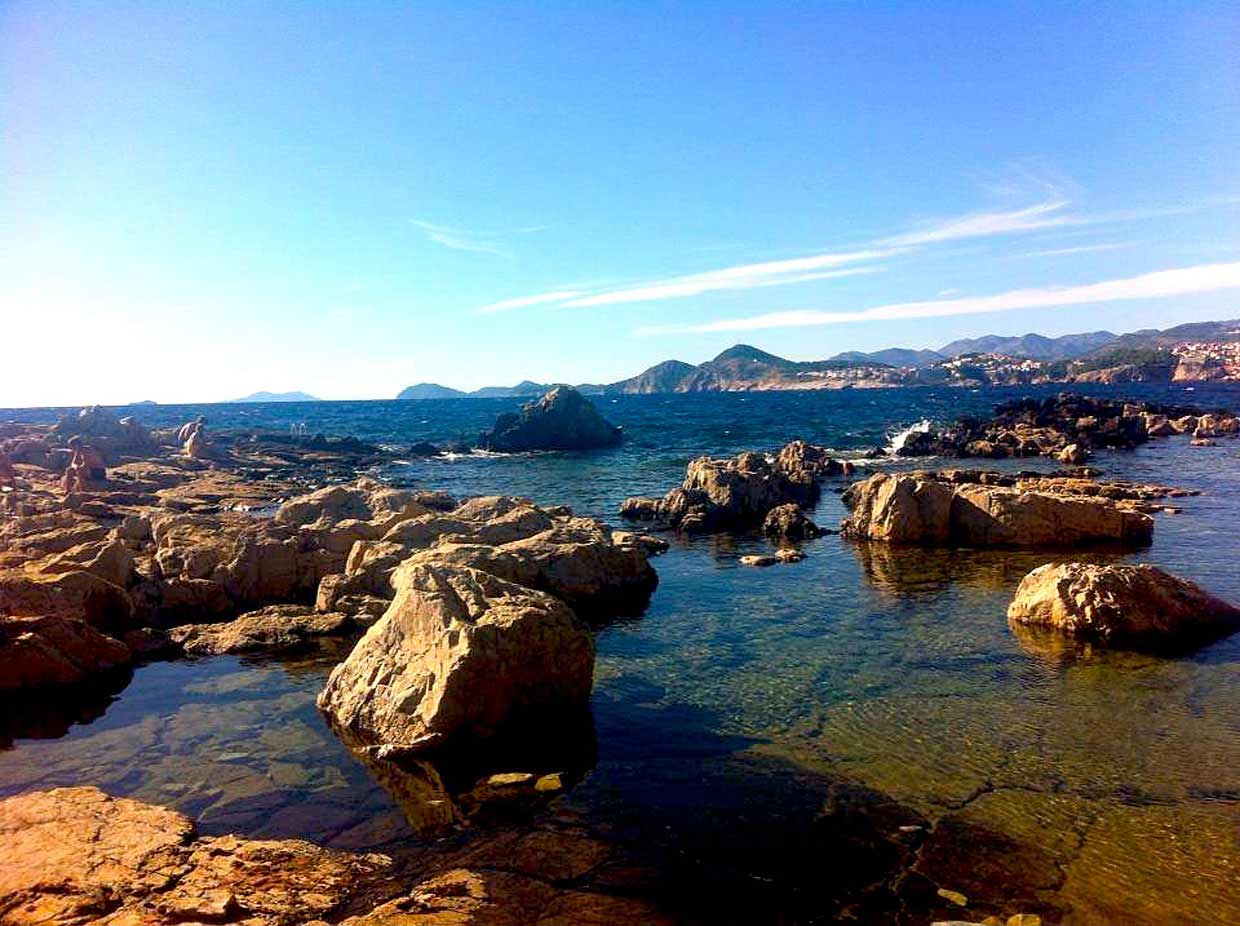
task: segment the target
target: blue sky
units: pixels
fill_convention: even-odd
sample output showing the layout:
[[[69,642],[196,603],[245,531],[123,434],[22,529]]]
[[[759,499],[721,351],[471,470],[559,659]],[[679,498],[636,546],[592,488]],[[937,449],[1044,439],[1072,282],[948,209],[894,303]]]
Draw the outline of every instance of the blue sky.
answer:
[[[933,347],[963,335],[1137,328],[1240,315],[1240,10],[1233,4],[373,4],[7,3],[0,5],[0,405],[225,399],[259,389],[303,389],[327,398],[384,398],[419,380],[468,387],[521,380],[613,381],[670,356],[697,363],[740,340],[799,360],[890,346]]]

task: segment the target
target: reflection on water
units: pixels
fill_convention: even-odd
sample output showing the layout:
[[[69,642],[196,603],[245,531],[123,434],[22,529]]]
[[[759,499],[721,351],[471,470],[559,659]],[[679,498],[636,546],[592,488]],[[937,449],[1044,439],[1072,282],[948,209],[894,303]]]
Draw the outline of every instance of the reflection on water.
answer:
[[[1240,923],[1240,635],[1177,659],[1082,648],[1009,630],[1005,608],[1026,571],[1063,553],[900,550],[825,537],[804,543],[805,561],[758,571],[737,567],[737,556],[771,549],[759,535],[679,540],[656,562],[661,583],[646,614],[601,630],[593,707],[597,736],[550,729],[549,739],[587,747],[584,760],[532,750],[521,770],[576,770],[581,779],[559,804],[654,857],[688,909],[713,913],[713,921],[910,923],[1032,912],[1070,926]],[[330,650],[289,661],[223,658],[141,667],[104,713],[52,740],[19,731],[16,748],[0,752],[0,792],[82,782],[176,807],[197,818],[204,831],[308,837],[352,849],[399,845],[418,840],[417,829],[460,818],[481,768],[381,766],[350,753],[312,706],[337,651]],[[1098,463],[1110,477],[1181,484],[1208,494],[1183,500],[1184,514],[1158,518],[1153,547],[1120,560],[1158,563],[1240,602],[1240,577],[1233,565],[1240,504],[1240,441],[1204,450],[1167,440],[1128,456],[1101,454]],[[679,426],[695,430],[673,453],[634,447],[587,461],[571,456],[419,466],[408,477],[460,492],[523,491],[606,515],[625,493],[666,489],[718,421],[692,422],[671,406]],[[737,440],[752,446],[776,443],[771,418],[746,420]],[[826,492],[814,518],[830,526],[844,514],[838,498]],[[911,409],[869,417],[910,421],[935,411]],[[954,906],[938,889],[966,895],[968,906]],[[44,731],[57,736],[70,720],[63,716]]]

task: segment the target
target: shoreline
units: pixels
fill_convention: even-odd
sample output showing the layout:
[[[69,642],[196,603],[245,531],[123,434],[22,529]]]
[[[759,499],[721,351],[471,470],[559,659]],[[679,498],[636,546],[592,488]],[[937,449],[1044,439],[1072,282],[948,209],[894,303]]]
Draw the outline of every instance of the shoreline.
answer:
[[[253,488],[242,488],[238,486],[233,486],[233,495],[224,495],[218,498],[214,501],[207,501],[201,496],[192,496],[196,498],[195,505],[203,505],[203,507],[221,506],[221,503],[228,498],[235,501],[245,497],[253,497]],[[289,485],[285,487],[285,491],[291,491],[291,487],[293,487],[293,483],[289,483]],[[202,491],[202,483],[200,479],[198,482],[198,491]],[[215,487],[218,495],[219,486],[217,479]],[[950,912],[951,906],[945,906],[944,910]],[[568,800],[572,803],[572,793],[569,793]],[[204,511],[201,513],[205,514],[208,512]]]

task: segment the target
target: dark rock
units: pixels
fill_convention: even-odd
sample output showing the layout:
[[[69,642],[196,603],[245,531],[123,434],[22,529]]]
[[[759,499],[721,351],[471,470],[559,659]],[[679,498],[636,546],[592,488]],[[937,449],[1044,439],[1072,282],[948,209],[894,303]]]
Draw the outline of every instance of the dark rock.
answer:
[[[525,404],[519,413],[508,413],[500,416],[492,430],[479,436],[479,446],[483,449],[501,452],[516,452],[540,450],[582,450],[615,446],[622,441],[622,430],[605,420],[588,400],[571,387],[561,386],[550,391],[536,402]]]

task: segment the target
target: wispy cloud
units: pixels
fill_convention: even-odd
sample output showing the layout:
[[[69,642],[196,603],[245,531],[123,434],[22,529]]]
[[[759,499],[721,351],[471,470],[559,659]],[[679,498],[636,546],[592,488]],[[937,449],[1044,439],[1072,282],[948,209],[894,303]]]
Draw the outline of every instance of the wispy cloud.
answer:
[[[832,278],[879,271],[878,267],[848,267],[844,266],[877,260],[894,253],[889,250],[868,250],[843,253],[830,253],[801,258],[744,265],[713,271],[670,278],[580,297],[564,302],[565,307],[586,307],[654,301],[702,294],[717,291],[750,289]]]
[[[1201,265],[1154,272],[1132,277],[1084,285],[1016,290],[989,296],[885,304],[855,311],[833,312],[818,310],[793,310],[687,326],[663,326],[638,329],[638,335],[762,330],[873,321],[951,316],[1180,296],[1240,288],[1240,262]]]
[[[1034,258],[1109,251],[1133,246],[1136,242],[1111,242],[1023,252],[1011,255],[1012,259]]]
[[[890,247],[913,247],[971,238],[986,237],[1045,229],[1074,223],[1075,217],[1064,212],[1071,204],[1066,199],[1052,199],[1016,210],[972,213],[931,222],[911,231],[878,240],[878,244]]]
[[[490,314],[544,304],[560,303],[578,296],[585,295],[583,290],[560,290],[531,296],[508,299],[495,302],[482,307],[478,311],[485,314]]]
[[[511,252],[504,248],[499,240],[499,236],[468,231],[415,219],[412,223],[424,232],[428,239],[450,249],[486,254],[507,258],[512,258]]]
[[[1014,208],[974,212],[928,220],[902,232],[857,243],[849,248],[783,260],[741,264],[710,271],[603,287],[573,286],[553,293],[508,299],[481,308],[483,313],[538,306],[546,308],[591,308],[677,299],[718,292],[750,290],[873,273],[887,269],[877,262],[912,255],[948,242],[1018,235],[1058,228],[1065,235],[1068,229],[1127,222],[1188,213],[1234,203],[1230,198],[1178,207],[1118,210],[1109,212],[1085,213],[1075,210],[1069,184],[1025,171],[1017,184],[996,188],[1006,198],[1019,195],[1039,201]],[[1087,245],[1030,251],[1008,257],[1040,257],[1109,250],[1127,245],[1117,243]],[[421,223],[428,232],[453,238],[452,246],[462,246],[459,232]],[[495,243],[475,243],[474,249],[498,253]]]

